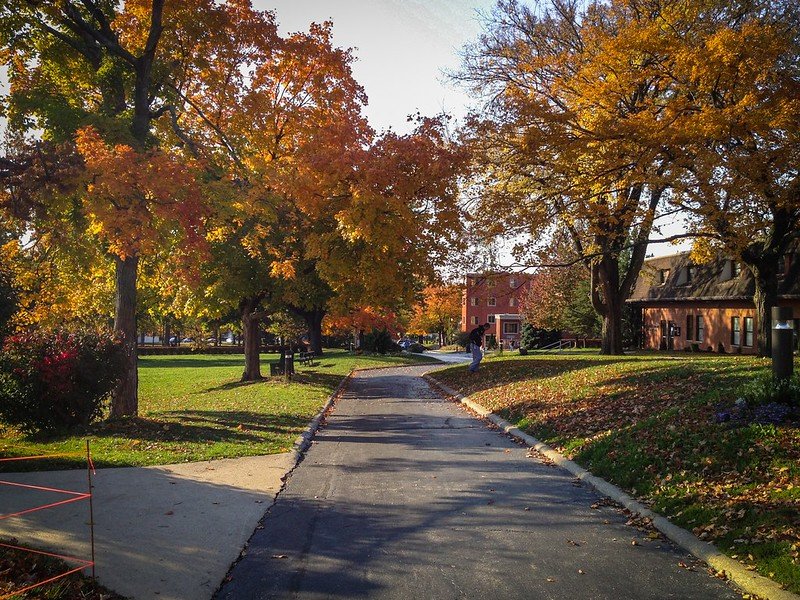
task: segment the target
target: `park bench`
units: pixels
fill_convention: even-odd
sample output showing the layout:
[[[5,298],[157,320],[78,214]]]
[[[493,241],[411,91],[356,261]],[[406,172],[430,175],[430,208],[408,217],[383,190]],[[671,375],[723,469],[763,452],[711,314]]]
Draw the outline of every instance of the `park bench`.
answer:
[[[309,366],[314,366],[314,360],[315,356],[314,352],[300,352],[298,355],[298,360],[301,364]]]

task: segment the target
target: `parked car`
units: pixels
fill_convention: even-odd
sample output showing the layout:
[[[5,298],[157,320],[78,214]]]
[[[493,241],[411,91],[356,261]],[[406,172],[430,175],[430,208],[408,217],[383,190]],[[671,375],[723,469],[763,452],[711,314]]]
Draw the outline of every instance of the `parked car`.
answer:
[[[398,344],[402,350],[408,350],[408,349],[412,343],[411,340],[405,339],[403,339],[398,342]]]
[[[191,343],[194,341],[193,338],[187,337],[183,339],[180,341],[183,343]]]

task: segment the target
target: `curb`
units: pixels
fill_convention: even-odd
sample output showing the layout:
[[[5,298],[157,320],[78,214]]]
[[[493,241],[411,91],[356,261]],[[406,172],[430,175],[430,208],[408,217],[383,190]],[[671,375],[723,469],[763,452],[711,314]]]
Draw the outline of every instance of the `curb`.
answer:
[[[582,481],[587,483],[600,493],[620,504],[636,515],[650,519],[653,526],[669,539],[709,565],[715,571],[724,575],[746,593],[755,595],[766,600],[800,600],[800,596],[782,588],[775,582],[745,568],[742,564],[720,552],[712,543],[703,541],[689,531],[677,526],[664,517],[652,511],[618,487],[596,476],[576,463],[566,458],[549,446],[524,432],[482,406],[468,399],[426,373],[423,377],[448,395],[456,398],[474,412],[490,421],[510,435],[522,441]]]
[[[318,429],[323,418],[347,386],[355,370],[348,373],[329,397],[324,405],[311,421],[306,429],[295,441],[291,451],[294,456],[295,467],[302,459],[305,452],[311,444],[313,437]]]

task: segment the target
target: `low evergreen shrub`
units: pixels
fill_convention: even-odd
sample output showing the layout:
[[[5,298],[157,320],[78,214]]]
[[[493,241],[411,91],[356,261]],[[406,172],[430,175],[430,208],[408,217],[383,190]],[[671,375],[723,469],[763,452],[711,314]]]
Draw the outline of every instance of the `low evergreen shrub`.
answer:
[[[401,347],[393,340],[391,335],[386,328],[380,329],[375,328],[368,334],[364,338],[364,350],[380,354],[385,354],[391,352],[399,352]]]

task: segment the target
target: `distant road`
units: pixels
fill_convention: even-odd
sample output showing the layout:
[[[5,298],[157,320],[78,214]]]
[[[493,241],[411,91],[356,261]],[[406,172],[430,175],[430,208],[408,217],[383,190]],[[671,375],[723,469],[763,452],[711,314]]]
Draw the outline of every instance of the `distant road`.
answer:
[[[467,363],[472,361],[471,355],[464,352],[458,352],[456,353],[452,352],[426,351],[423,356],[428,356],[446,363]]]

